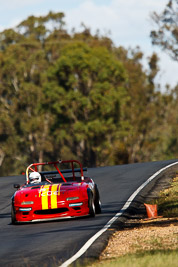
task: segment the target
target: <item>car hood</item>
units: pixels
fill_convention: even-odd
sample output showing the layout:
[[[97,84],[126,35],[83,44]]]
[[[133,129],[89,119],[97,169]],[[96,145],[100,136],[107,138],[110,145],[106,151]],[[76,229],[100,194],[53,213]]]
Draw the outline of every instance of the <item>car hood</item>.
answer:
[[[62,199],[64,200],[69,196],[77,196],[79,193],[79,189],[81,186],[81,184],[79,183],[63,183],[61,184],[53,184],[41,185],[25,186],[20,189],[21,190],[16,191],[15,196],[16,201],[20,203],[31,201],[39,202],[46,197],[55,196],[57,197],[58,201]]]

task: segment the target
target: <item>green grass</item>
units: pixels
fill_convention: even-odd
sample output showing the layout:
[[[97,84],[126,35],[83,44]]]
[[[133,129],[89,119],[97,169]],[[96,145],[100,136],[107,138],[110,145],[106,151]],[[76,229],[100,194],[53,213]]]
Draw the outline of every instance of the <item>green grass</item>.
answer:
[[[151,201],[150,204],[157,204],[158,208],[158,215],[162,215],[164,217],[178,217],[178,174],[173,180],[169,188],[164,190],[160,192],[159,197],[155,200]]]
[[[173,250],[175,251],[153,251],[133,254],[120,257],[114,260],[110,260],[102,261],[99,263],[93,264],[92,267],[156,267],[165,267],[169,266],[173,267],[177,267],[178,259],[178,250]]]

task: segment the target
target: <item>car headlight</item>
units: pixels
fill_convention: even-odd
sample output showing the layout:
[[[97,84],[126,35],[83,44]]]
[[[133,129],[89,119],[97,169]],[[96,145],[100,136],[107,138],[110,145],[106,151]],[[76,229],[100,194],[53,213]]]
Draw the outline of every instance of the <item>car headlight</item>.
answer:
[[[70,197],[65,199],[68,201],[75,200],[76,200],[80,198],[78,197]]]
[[[33,209],[31,208],[19,208],[19,211],[31,211]]]
[[[25,201],[20,204],[22,205],[30,205],[35,203],[32,201]]]
[[[73,203],[69,204],[69,207],[73,207],[82,206],[84,204],[81,202],[79,203]]]

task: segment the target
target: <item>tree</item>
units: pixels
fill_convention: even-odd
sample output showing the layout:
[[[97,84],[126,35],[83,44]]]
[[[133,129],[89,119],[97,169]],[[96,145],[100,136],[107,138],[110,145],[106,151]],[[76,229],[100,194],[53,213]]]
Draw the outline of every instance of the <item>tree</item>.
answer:
[[[24,171],[24,167],[33,161],[42,161],[77,158],[81,160],[86,166],[95,166],[108,165],[164,159],[177,156],[177,116],[175,110],[177,106],[177,89],[163,93],[159,92],[155,85],[155,78],[158,72],[158,58],[156,54],[151,55],[148,62],[149,67],[145,72],[141,62],[143,54],[139,49],[131,49],[127,50],[122,47],[115,47],[110,39],[97,33],[92,35],[90,29],[84,25],[84,30],[70,34],[64,29],[63,13],[50,13],[45,16],[39,17],[31,16],[19,24],[16,29],[9,29],[0,33],[0,167],[1,175],[15,174]]]
[[[152,15],[152,19],[158,29],[151,31],[151,33],[152,43],[159,46],[168,53],[171,57],[173,59],[176,61],[178,60],[178,0],[170,0],[161,14],[157,14],[155,11]]]
[[[50,109],[52,114],[57,114],[57,127],[55,133],[56,137],[64,137],[58,142],[59,147],[58,151],[63,151],[62,155],[68,153],[70,148],[70,153],[75,155],[82,160],[85,164],[93,166],[107,164],[110,160],[111,141],[119,127],[120,115],[120,110],[124,96],[124,89],[122,85],[126,78],[124,69],[121,63],[115,59],[113,54],[103,47],[98,47],[93,48],[81,41],[76,41],[65,46],[61,52],[61,56],[56,62],[55,66],[49,69],[49,80],[45,92],[51,101]],[[64,151],[66,146],[67,152]]]
[[[123,163],[147,161],[161,157],[161,153],[159,150],[159,146],[161,146],[161,136],[159,133],[159,126],[163,124],[164,120],[164,113],[165,107],[161,105],[162,101],[160,92],[157,93],[154,80],[159,70],[158,67],[158,58],[156,54],[153,54],[148,60],[149,68],[146,73],[143,69],[141,62],[143,55],[139,48],[126,50],[121,47],[115,49],[116,56],[123,64],[127,72],[128,79],[124,86],[127,92],[127,100],[122,109],[122,113],[121,122],[123,130],[122,135],[115,141],[114,148],[114,154],[115,162]]]
[[[43,43],[47,36],[51,33],[51,28],[53,32],[53,30],[61,30],[65,24],[63,20],[64,16],[64,14],[59,12],[60,13],[56,13],[50,12],[45,16],[36,17],[34,16],[30,16],[25,20],[20,23],[17,27],[18,32],[22,34],[24,35],[22,36],[28,37],[33,36],[34,39],[38,40]]]

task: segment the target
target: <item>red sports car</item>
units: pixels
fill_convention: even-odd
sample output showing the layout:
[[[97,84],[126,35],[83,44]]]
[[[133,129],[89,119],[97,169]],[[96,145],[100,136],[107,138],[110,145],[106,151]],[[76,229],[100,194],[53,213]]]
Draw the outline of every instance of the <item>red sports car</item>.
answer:
[[[26,183],[23,185],[15,184],[13,187],[17,189],[12,198],[12,205],[11,216],[13,224],[23,222],[30,222],[63,218],[68,218],[89,215],[94,217],[96,213],[101,213],[101,208],[99,192],[97,186],[91,178],[84,176],[83,172],[88,169],[83,168],[81,163],[75,160],[70,160],[68,161],[61,161],[41,163],[34,163],[28,166],[26,170]],[[51,166],[56,168],[53,170],[49,170]],[[48,170],[42,170],[45,166]],[[68,168],[65,168],[66,163]]]

